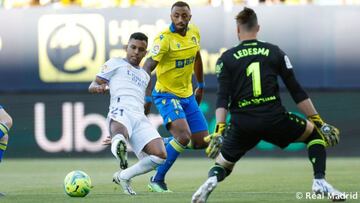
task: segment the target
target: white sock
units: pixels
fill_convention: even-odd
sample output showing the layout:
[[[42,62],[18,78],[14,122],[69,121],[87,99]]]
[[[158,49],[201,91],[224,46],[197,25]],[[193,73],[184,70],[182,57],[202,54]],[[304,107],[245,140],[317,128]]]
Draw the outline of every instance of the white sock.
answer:
[[[144,174],[155,169],[158,165],[163,164],[165,161],[166,160],[153,155],[151,155],[145,157],[132,166],[120,172],[120,178],[122,179],[129,180],[134,177],[139,175]]]
[[[117,154],[117,146],[118,144],[121,140],[126,141],[124,136],[121,134],[117,134],[112,138],[111,143],[111,150],[112,154],[117,158],[115,159],[119,159],[119,158]]]

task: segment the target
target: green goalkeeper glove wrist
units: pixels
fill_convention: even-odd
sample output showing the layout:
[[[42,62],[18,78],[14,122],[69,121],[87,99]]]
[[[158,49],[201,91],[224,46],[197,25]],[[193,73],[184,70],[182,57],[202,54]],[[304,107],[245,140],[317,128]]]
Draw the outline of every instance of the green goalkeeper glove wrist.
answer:
[[[321,118],[319,114],[314,114],[316,115],[309,116],[308,119],[313,123],[315,128],[320,135],[326,143],[327,146],[334,146],[339,143],[340,137],[340,133],[339,129],[334,126],[331,125],[324,122]]]

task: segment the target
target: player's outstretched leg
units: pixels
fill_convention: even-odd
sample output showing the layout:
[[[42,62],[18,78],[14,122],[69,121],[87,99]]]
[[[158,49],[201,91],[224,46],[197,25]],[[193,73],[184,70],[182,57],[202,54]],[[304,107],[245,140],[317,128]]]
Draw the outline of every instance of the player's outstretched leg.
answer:
[[[317,194],[322,194],[329,197],[334,201],[345,201],[345,196],[325,180],[326,160],[326,153],[325,146],[326,146],[325,142],[315,129],[314,129],[308,138],[305,142],[307,144],[308,152],[309,159],[312,164],[314,173],[313,185],[312,186],[312,191]]]
[[[113,154],[120,162],[120,167],[121,169],[125,169],[128,167],[127,154],[127,148],[125,139],[123,135],[119,134],[117,134],[112,138],[111,145],[111,150]]]
[[[137,162],[137,163],[130,167],[122,171],[119,171],[114,174],[113,178],[113,182],[120,185],[123,189],[125,194],[133,195],[137,194],[132,190],[130,183],[130,180],[134,177],[139,175],[144,174],[155,169],[160,164],[164,163],[165,159],[159,157],[154,155],[150,155],[143,158]]]

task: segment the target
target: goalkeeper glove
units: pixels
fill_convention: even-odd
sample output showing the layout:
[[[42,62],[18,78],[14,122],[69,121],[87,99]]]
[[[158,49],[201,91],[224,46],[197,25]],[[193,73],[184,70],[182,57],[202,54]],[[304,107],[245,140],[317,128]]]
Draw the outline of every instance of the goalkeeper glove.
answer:
[[[334,146],[339,143],[340,137],[340,133],[339,129],[334,126],[328,124],[323,121],[319,115],[320,114],[314,114],[316,115],[309,116],[308,119],[313,123],[315,128],[320,135],[321,135],[327,146]]]
[[[214,133],[204,137],[204,141],[206,142],[210,142],[208,146],[205,151],[208,157],[212,158],[216,158],[216,157],[219,153],[222,145],[223,143],[223,136],[225,132],[226,124],[224,123],[217,123],[215,129]]]

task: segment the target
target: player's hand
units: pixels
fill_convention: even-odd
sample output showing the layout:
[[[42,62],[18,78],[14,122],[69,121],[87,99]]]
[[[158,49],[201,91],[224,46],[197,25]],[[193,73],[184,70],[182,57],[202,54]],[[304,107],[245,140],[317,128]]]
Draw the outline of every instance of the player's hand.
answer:
[[[102,140],[102,144],[105,145],[111,145],[111,136],[107,136],[106,138]]]
[[[314,125],[315,128],[318,132],[323,138],[326,143],[327,146],[334,146],[339,143],[340,137],[340,133],[339,129],[334,126],[331,125],[324,122],[318,114],[308,117],[308,118]]]
[[[204,89],[202,88],[197,87],[195,90],[194,95],[195,93],[195,98],[198,104],[199,106],[201,102],[203,97],[204,91]]]
[[[105,94],[108,90],[109,92],[109,88],[108,84],[104,83],[104,84],[99,85],[95,87],[95,93],[101,94]]]
[[[216,158],[216,157],[219,153],[223,143],[223,137],[225,132],[226,124],[224,123],[217,123],[215,129],[214,133],[204,137],[204,141],[206,142],[210,142],[208,146],[205,151],[208,157],[212,158]]]

